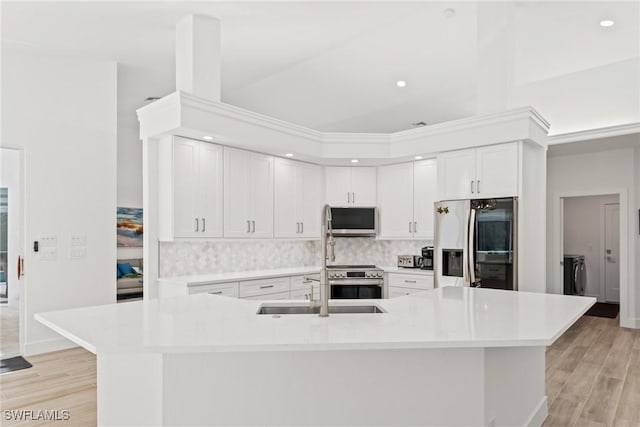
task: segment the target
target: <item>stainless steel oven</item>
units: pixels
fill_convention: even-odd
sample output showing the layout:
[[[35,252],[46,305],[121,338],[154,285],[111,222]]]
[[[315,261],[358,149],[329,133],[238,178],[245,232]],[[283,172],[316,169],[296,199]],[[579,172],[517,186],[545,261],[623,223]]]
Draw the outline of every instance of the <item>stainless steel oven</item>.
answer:
[[[330,285],[330,299],[381,299],[384,280],[384,274],[383,270],[373,265],[329,265],[327,269],[328,284]]]

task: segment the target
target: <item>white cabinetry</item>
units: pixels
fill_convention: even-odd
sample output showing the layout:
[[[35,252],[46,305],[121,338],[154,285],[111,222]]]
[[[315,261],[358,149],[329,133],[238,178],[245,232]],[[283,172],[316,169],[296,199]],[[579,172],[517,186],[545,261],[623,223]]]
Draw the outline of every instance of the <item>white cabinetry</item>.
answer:
[[[161,182],[159,194],[159,240],[172,240],[176,238],[213,238],[222,236],[222,177],[222,146],[175,136],[171,139],[160,142],[159,159],[161,166],[159,180]]]
[[[518,158],[518,143],[506,143],[472,149],[441,153],[438,157],[438,200],[449,200],[475,198],[488,198],[518,196]]]
[[[430,159],[416,162],[378,167],[378,198],[380,222],[380,238],[433,238],[433,204],[436,200],[436,159]]]
[[[326,167],[326,202],[332,206],[376,206],[376,167]]]
[[[320,218],[322,206],[322,196],[324,188],[323,172],[320,166],[278,158],[275,158],[275,237],[288,238],[320,238]]]
[[[319,298],[319,274],[314,274],[310,275],[290,276],[290,299],[295,300],[308,300],[312,298],[318,300]]]
[[[434,287],[434,283],[433,274],[416,274],[394,273],[387,273],[387,281],[388,287],[387,294],[388,298],[392,298],[426,290],[433,289]]]
[[[273,197],[274,157],[261,154],[224,147],[224,237],[233,238],[268,238],[273,237]]]
[[[206,293],[237,298],[238,296],[238,290],[239,286],[238,282],[227,282],[229,283],[224,283],[206,284],[197,286],[189,287],[188,292],[189,295],[202,293]]]
[[[239,282],[239,298],[257,300],[286,299],[289,297],[290,277],[277,277],[275,278],[263,279],[244,281]]]

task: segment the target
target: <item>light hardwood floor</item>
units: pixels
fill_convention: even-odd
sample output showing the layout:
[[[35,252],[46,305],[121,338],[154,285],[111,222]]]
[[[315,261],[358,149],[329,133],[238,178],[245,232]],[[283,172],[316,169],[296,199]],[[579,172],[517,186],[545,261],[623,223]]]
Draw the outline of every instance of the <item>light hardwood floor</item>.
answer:
[[[20,354],[19,349],[19,310],[17,306],[10,306],[7,304],[0,304],[0,359],[2,359],[16,356]]]
[[[549,407],[549,415],[543,426],[582,427],[640,427],[640,330],[623,329],[618,327],[618,320],[584,316],[547,349],[546,385]],[[34,368],[0,375],[0,409],[69,410],[71,417],[69,421],[56,423],[52,425],[79,426],[92,426],[96,424],[96,368],[94,355],[81,349],[74,349],[28,357]],[[2,425],[47,425],[47,423],[12,423],[5,420],[2,414]]]

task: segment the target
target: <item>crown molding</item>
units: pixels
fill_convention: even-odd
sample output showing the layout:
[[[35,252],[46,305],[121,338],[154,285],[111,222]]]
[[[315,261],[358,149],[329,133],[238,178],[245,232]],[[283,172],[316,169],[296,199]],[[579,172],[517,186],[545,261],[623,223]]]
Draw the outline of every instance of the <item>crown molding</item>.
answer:
[[[601,128],[565,133],[563,134],[549,135],[547,139],[549,145],[553,145],[590,140],[633,134],[640,134],[640,122],[610,126]]]

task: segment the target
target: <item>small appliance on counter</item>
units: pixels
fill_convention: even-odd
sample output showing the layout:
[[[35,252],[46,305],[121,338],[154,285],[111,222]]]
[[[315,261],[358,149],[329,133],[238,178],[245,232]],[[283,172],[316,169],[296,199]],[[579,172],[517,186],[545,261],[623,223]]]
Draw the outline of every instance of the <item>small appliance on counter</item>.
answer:
[[[423,257],[416,255],[398,255],[397,260],[397,266],[404,268],[423,268]]]
[[[422,255],[422,264],[421,269],[426,270],[433,270],[434,268],[434,247],[432,246],[426,246],[421,249]]]

